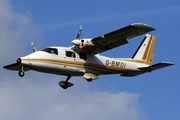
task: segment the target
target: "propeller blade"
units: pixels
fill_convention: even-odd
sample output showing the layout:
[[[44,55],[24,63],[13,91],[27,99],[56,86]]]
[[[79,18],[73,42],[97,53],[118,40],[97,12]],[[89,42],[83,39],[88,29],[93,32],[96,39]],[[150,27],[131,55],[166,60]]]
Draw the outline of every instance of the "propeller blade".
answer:
[[[33,49],[34,52],[36,52],[36,49],[33,42],[32,41],[31,45]]]
[[[79,29],[78,33],[77,38],[79,41],[81,34],[82,26],[80,26]]]

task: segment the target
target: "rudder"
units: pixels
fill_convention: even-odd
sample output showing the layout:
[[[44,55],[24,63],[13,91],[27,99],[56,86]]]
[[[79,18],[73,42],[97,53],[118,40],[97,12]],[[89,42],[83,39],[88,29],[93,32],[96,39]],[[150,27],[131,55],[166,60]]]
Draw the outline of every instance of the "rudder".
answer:
[[[140,60],[144,61],[143,63],[150,65],[152,65],[153,57],[154,55],[153,50],[154,52],[154,47],[156,39],[157,36],[155,36],[147,34],[138,48],[134,54],[132,58],[132,59],[136,60]]]

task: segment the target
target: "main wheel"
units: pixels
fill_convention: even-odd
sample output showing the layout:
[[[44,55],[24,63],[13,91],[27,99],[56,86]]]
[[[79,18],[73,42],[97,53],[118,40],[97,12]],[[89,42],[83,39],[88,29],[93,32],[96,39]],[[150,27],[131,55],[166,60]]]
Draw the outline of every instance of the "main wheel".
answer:
[[[25,75],[24,71],[20,70],[18,74],[19,74],[20,77],[23,77]]]
[[[67,86],[62,86],[63,89],[67,89],[69,87]]]
[[[91,82],[93,80],[91,79],[85,79],[89,82]]]
[[[59,84],[59,86],[63,88],[63,89],[67,89],[68,87],[67,83],[64,81],[60,81]]]
[[[67,89],[67,88],[72,86],[75,85],[71,83],[66,81],[60,81],[59,84],[59,86],[63,88],[63,89]]]

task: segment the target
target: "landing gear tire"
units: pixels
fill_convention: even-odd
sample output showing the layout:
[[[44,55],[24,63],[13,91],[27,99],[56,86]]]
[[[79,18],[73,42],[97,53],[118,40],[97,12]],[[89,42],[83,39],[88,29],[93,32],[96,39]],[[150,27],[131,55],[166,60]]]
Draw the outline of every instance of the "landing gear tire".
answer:
[[[65,81],[61,81],[60,83],[59,81],[59,86],[63,88],[63,89],[67,89],[68,87],[66,82]]]
[[[92,79],[87,79],[88,82],[92,82]]]
[[[67,86],[61,88],[66,89],[69,87]]]
[[[66,80],[66,81],[61,81],[59,82],[59,86],[63,88],[63,89],[67,89],[67,88],[72,86],[75,85],[67,81],[71,78],[71,76],[68,76]]]
[[[20,77],[23,77],[25,74],[23,70],[20,70],[18,73]]]
[[[67,89],[67,88],[72,86],[75,85],[71,83],[66,81],[60,81],[59,84],[59,86],[63,88],[63,89]]]

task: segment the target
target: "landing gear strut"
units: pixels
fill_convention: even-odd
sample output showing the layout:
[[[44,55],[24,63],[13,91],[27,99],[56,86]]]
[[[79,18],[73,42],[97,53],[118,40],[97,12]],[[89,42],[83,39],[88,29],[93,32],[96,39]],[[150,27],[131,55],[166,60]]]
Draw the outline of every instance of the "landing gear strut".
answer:
[[[24,67],[23,65],[21,69],[18,73],[20,77],[23,77],[25,75],[24,71]]]
[[[66,80],[66,81],[61,81],[59,82],[59,86],[63,88],[63,89],[67,89],[67,88],[72,86],[75,85],[67,81],[71,78],[71,76],[68,76]]]

